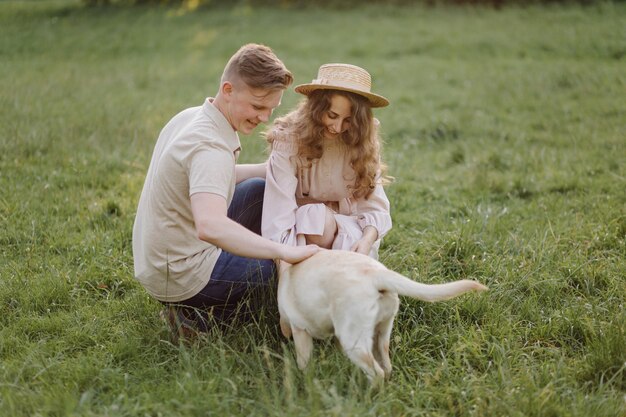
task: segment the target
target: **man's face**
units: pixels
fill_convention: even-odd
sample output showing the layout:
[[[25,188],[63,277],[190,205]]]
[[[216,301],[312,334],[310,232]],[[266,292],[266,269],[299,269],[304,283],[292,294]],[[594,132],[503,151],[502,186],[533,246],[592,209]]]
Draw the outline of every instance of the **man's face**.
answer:
[[[255,89],[248,87],[244,82],[240,82],[235,85],[230,85],[230,91],[228,95],[228,110],[225,116],[235,131],[246,135],[251,133],[259,124],[268,122],[274,109],[279,106],[283,95],[283,90],[275,90]]]

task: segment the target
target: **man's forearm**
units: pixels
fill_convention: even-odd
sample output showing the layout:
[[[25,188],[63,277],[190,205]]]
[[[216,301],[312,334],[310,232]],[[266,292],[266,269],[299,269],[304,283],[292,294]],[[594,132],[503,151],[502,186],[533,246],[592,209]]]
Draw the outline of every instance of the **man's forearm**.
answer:
[[[245,257],[264,259],[282,259],[290,263],[296,263],[313,255],[319,248],[314,246],[294,247],[280,244],[261,237],[243,226],[227,217],[227,206],[226,199],[220,195],[209,193],[196,193],[191,196],[191,204],[197,236],[201,240],[211,243],[233,254]]]
[[[252,232],[243,226],[227,217],[224,217],[218,220],[213,219],[210,225],[201,225],[198,229],[198,237],[203,240],[223,249],[235,255],[253,258],[266,259],[273,259],[280,258],[282,245],[264,238]]]
[[[247,179],[256,177],[265,178],[266,176],[266,162],[258,164],[237,164],[235,168],[236,176],[236,183],[239,183]]]

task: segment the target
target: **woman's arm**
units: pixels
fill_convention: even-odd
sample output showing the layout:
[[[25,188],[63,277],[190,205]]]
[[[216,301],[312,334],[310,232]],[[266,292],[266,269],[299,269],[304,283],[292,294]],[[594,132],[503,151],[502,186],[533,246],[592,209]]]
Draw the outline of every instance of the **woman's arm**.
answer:
[[[374,226],[368,225],[363,230],[363,234],[361,238],[351,246],[351,251],[369,255],[371,248],[375,242],[378,238],[378,230]]]
[[[356,201],[357,206],[356,211],[358,218],[358,223],[363,231],[363,237],[353,245],[352,250],[358,252],[368,254],[375,241],[381,238],[391,229],[392,225],[389,202],[382,185],[378,184],[372,194],[367,199],[361,198]]]
[[[271,240],[297,246],[295,226],[297,205],[295,196],[298,182],[296,175],[296,168],[292,156],[295,150],[291,143],[284,140],[274,140],[273,148],[267,163],[266,180],[264,199],[262,223],[262,235]]]

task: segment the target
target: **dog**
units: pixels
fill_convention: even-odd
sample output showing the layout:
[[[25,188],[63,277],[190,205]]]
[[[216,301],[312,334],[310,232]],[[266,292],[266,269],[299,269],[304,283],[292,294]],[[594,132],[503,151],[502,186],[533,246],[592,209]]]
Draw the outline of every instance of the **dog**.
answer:
[[[303,370],[308,364],[313,348],[313,339],[324,339],[334,335],[350,360],[365,372],[370,381],[377,382],[390,377],[392,369],[389,353],[390,337],[395,316],[399,308],[398,294],[430,302],[449,299],[470,291],[485,291],[487,287],[473,280],[461,280],[444,284],[429,285],[416,282],[388,269],[384,265],[368,256],[353,252],[338,250],[322,250],[306,260],[294,265],[281,264],[277,292],[281,331],[286,338],[293,336],[298,367]]]

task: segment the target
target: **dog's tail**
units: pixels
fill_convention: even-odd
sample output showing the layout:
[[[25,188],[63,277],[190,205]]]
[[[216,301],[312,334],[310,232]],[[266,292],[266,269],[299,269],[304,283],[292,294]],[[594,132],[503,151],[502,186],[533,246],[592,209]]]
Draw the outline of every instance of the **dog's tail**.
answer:
[[[398,293],[400,295],[406,296],[429,302],[450,299],[470,291],[486,291],[488,288],[476,281],[470,280],[460,280],[443,284],[425,284],[413,281],[396,272],[390,270],[386,270],[377,276],[377,286],[380,291],[390,291]]]

